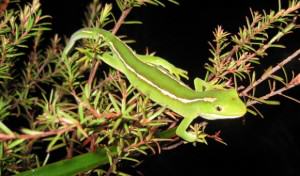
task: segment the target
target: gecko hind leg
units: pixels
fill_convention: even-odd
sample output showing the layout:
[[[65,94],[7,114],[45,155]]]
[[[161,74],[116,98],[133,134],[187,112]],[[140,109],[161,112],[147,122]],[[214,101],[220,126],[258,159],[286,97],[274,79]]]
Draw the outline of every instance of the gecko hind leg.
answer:
[[[187,71],[177,67],[172,64],[165,59],[158,56],[148,55],[142,55],[138,54],[137,56],[139,59],[141,61],[145,63],[157,66],[162,68],[169,72],[170,74],[174,76],[175,76],[179,81],[181,76],[182,77],[188,80]]]

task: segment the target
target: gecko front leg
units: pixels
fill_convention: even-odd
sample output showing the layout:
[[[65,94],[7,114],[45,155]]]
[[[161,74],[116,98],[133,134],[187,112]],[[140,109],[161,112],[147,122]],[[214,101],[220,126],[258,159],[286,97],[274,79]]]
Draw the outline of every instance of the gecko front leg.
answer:
[[[223,89],[225,88],[221,85],[216,84],[209,82],[207,82],[197,77],[194,80],[194,87],[197,92],[201,92],[215,89]]]
[[[187,130],[192,122],[195,118],[189,118],[185,117],[181,122],[177,128],[176,131],[176,135],[177,135],[185,140],[189,142],[193,142],[197,141],[197,136],[196,134],[192,132],[188,132]]]

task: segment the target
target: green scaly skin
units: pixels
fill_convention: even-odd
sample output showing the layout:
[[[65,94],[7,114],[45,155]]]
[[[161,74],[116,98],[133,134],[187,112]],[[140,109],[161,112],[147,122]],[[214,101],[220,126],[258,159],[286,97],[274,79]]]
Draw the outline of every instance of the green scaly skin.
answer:
[[[176,134],[188,142],[195,142],[198,138],[196,134],[187,130],[193,120],[199,116],[207,120],[230,119],[242,117],[246,113],[247,107],[239,97],[237,91],[233,89],[213,88],[209,88],[204,91],[205,83],[197,78],[194,80],[196,90],[193,90],[179,81],[178,76],[186,77],[186,72],[174,66],[161,58],[153,58],[154,61],[150,65],[152,58],[145,59],[149,61],[143,61],[143,59],[138,57],[128,46],[117,37],[110,32],[102,29],[94,28],[83,28],[73,34],[63,52],[63,57],[67,57],[67,55],[77,40],[84,39],[94,39],[96,40],[100,38],[104,40],[110,48],[112,55],[106,53],[98,57],[101,59],[107,64],[123,73],[134,87],[136,88],[155,102],[174,111],[183,117],[183,119],[176,130]],[[154,65],[160,65],[170,73],[166,73],[160,69],[159,69]]]

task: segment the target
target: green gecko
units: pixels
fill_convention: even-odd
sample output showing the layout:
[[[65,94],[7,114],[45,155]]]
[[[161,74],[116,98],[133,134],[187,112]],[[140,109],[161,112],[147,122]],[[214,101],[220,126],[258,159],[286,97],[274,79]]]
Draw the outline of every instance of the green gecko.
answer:
[[[174,66],[161,58],[153,56],[153,60],[149,55],[143,62],[143,56],[139,56],[133,52],[131,48],[110,32],[103,29],[95,28],[84,28],[79,30],[72,35],[63,52],[63,57],[67,57],[67,55],[77,40],[84,39],[103,39],[107,44],[113,55],[106,53],[98,57],[107,64],[123,73],[132,85],[155,102],[177,113],[183,117],[183,119],[176,130],[176,135],[189,142],[196,142],[198,138],[197,134],[195,132],[187,131],[193,120],[200,116],[205,119],[209,120],[226,119],[231,119],[241,117],[245,114],[247,109],[245,105],[238,95],[237,91],[234,89],[229,89],[207,86],[209,84],[198,78],[194,79],[195,91],[182,83],[178,78],[179,76],[186,77],[186,72]],[[165,69],[158,69],[157,65],[162,67]]]

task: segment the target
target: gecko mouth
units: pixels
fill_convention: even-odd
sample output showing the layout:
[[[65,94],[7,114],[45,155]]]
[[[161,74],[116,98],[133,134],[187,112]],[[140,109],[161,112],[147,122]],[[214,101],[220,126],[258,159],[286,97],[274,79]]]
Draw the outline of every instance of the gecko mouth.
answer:
[[[200,116],[205,119],[210,120],[226,119],[234,119],[242,117],[243,115],[238,114],[240,115],[235,114],[237,115],[227,115],[211,114],[201,113]]]

